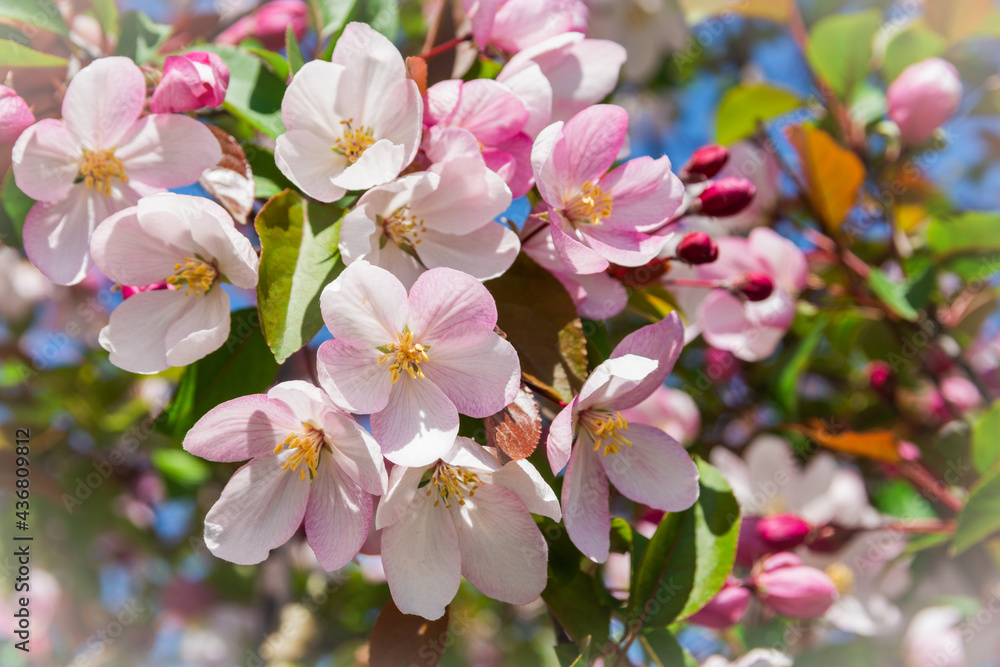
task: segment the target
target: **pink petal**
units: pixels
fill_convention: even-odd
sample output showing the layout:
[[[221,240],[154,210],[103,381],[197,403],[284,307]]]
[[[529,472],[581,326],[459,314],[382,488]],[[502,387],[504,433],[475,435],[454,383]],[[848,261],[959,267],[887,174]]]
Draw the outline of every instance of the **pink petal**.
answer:
[[[333,151],[330,143],[309,131],[292,129],[279,136],[276,141],[275,162],[280,171],[304,192],[322,202],[333,202],[343,197],[347,190],[343,186],[334,184],[333,179],[344,171],[348,163],[346,157]]]
[[[196,299],[195,303],[170,324],[165,336],[166,360],[169,366],[186,366],[218,349],[227,341],[230,331],[230,302],[228,294],[217,285],[208,293],[201,297],[190,295],[184,298]]]
[[[343,477],[329,456],[321,456],[317,475],[310,484],[308,502],[304,517],[305,528],[307,539],[322,567],[328,571],[334,571],[349,563],[359,552],[368,536],[372,513],[372,497],[351,480]]]
[[[534,141],[530,157],[535,183],[543,200],[552,206],[559,207],[563,204],[563,184],[560,175],[556,173],[554,162],[552,156],[556,143],[561,140],[564,122],[556,122],[540,131]]]
[[[382,365],[377,364],[378,351],[373,347],[360,345],[342,337],[322,343],[317,353],[317,365],[320,384],[331,397],[335,403],[352,412],[367,414],[377,412],[385,408],[389,399],[391,384],[390,375],[387,369],[388,364]]]
[[[462,567],[457,530],[449,512],[440,506],[435,508],[431,499],[422,496],[405,518],[385,528],[382,533],[381,552],[384,570],[393,600],[400,611],[433,619],[440,618],[459,589]]]
[[[19,137],[12,151],[12,160],[15,182],[24,193],[35,200],[52,202],[60,200],[67,196],[79,172],[82,155],[82,149],[78,141],[62,122],[54,119],[45,119],[26,129]]]
[[[554,274],[570,294],[573,299],[579,314],[583,317],[598,320],[610,318],[622,312],[627,304],[628,295],[623,285],[618,281],[603,273],[573,276],[568,274]]]
[[[599,365],[586,380],[577,398],[579,411],[593,407],[613,410],[626,407],[620,397],[632,398],[634,389],[642,386],[645,380],[656,373],[658,366],[658,360],[631,354],[610,358]]]
[[[301,428],[290,411],[284,404],[270,400],[264,393],[242,397],[228,401],[214,408],[203,416],[187,433],[183,442],[184,449],[190,453],[210,461],[227,462],[241,461],[270,454],[278,444],[284,441],[294,428]]]
[[[607,561],[610,545],[610,515],[608,501],[608,485],[606,476],[597,456],[592,450],[589,437],[584,437],[575,448],[566,469],[561,496],[564,522],[571,540],[584,555],[597,563]]]
[[[106,149],[114,147],[139,117],[145,104],[146,94],[145,78],[137,65],[127,57],[109,57],[96,60],[81,70],[70,82],[63,100],[62,109],[63,121],[72,134],[88,149]]]
[[[133,125],[121,139],[115,153],[125,166],[125,171],[129,178],[143,184],[160,188],[172,188],[184,186],[197,182],[202,172],[218,163],[222,158],[222,152],[218,142],[206,126],[196,120],[180,114],[155,114],[144,118]]]
[[[331,411],[326,413],[322,426],[327,441],[334,451],[338,469],[366,492],[373,495],[381,495],[386,492],[388,480],[380,447],[373,437],[352,418],[347,415]]]
[[[808,264],[804,253],[791,241],[781,236],[769,228],[756,228],[749,233],[747,241],[750,251],[759,256],[769,268],[768,274],[774,278],[776,283],[790,293],[797,294],[805,288],[809,272]]]
[[[685,450],[678,442],[658,428],[642,424],[630,424],[624,435],[631,441],[631,446],[624,446],[618,452],[599,458],[612,484],[627,497],[655,509],[671,512],[683,511],[693,505],[699,496],[698,469]]]
[[[461,0],[466,13],[471,19],[474,39],[481,49],[486,47],[489,42],[498,8],[503,4],[503,0]]]
[[[575,439],[577,398],[575,398],[558,413],[551,423],[546,443],[547,447],[546,452],[553,474],[557,474],[567,463],[570,457],[572,445]]]
[[[545,540],[524,504],[510,491],[487,484],[482,486],[458,508],[458,541],[461,554],[461,573],[486,596],[513,604],[528,604],[537,598],[546,585],[548,552]]]
[[[356,162],[347,166],[341,174],[333,176],[331,181],[334,185],[350,190],[362,190],[386,183],[394,179],[407,163],[406,159],[407,153],[406,147],[400,144],[395,144],[387,139],[380,139],[365,150]]]
[[[670,170],[670,162],[665,156],[655,160],[649,157],[640,157],[629,161],[607,174],[600,182],[602,189],[613,195],[613,208],[609,222],[623,226],[634,227],[641,231],[657,226],[675,215],[684,199],[684,186]]]
[[[527,134],[519,133],[507,140],[498,144],[492,149],[484,148],[483,157],[490,169],[502,175],[510,189],[513,197],[520,197],[525,195],[531,188],[534,178],[530,160],[532,141]]]
[[[401,466],[396,466],[390,471],[387,491],[380,499],[376,513],[376,528],[381,529],[400,521],[408,512],[412,503],[418,496],[418,486],[428,467],[409,468]]]
[[[662,236],[653,236],[637,231],[608,224],[601,224],[593,226],[584,226],[581,231],[592,249],[609,261],[624,266],[642,266],[657,257],[668,239]]]
[[[561,139],[554,144],[551,158],[554,174],[562,188],[563,194],[578,192],[586,181],[596,183],[613,164],[627,136],[628,114],[623,108],[613,105],[594,105],[578,113],[563,126]]]
[[[29,127],[34,124],[36,120],[28,103],[13,90],[4,86],[0,86],[0,144],[13,145],[24,131]]]
[[[520,133],[529,116],[527,108],[518,96],[506,86],[490,79],[475,79],[463,84],[458,105],[447,120],[449,125],[462,127],[470,131],[483,144],[494,146],[507,140]]]
[[[237,470],[224,489],[220,498],[205,517],[205,542],[211,552],[218,557],[239,564],[256,564],[266,559],[270,550],[287,542],[298,529],[305,514],[310,488],[310,482],[300,480],[299,474],[280,468],[291,454],[287,453],[257,458]]]
[[[105,219],[92,234],[90,243],[91,253],[95,264],[108,278],[122,285],[146,285],[163,281],[174,273],[176,264],[183,259],[186,254],[184,250],[153,236],[138,221],[138,207],[130,207]]]
[[[523,126],[522,131],[530,136],[535,136],[550,123],[552,104],[552,88],[550,83],[536,63],[528,61],[524,67],[517,71],[512,71],[504,68],[496,79],[507,86],[519,96],[529,112],[528,120]]]
[[[430,127],[447,121],[458,104],[463,88],[463,81],[459,79],[451,79],[436,83],[428,88],[425,95],[425,109],[424,122]],[[432,158],[433,162],[437,160]]]
[[[672,370],[684,346],[684,328],[677,313],[673,312],[656,324],[645,326],[630,334],[617,345],[612,354],[612,359],[631,354],[655,360],[659,363],[655,371],[649,375],[631,390],[616,397],[614,410],[634,406],[658,389]]]
[[[481,335],[492,330],[496,326],[497,314],[494,298],[485,287],[469,275],[447,268],[436,268],[422,274],[410,290],[408,323],[415,339],[426,344],[444,344],[449,340],[471,335]]]
[[[702,335],[711,346],[732,352],[735,356],[746,361],[759,361],[773,353],[784,334],[785,329],[777,329],[753,322],[747,317],[743,303],[729,292],[722,290],[714,290],[702,302],[698,310],[698,321],[702,329]]]
[[[404,373],[392,387],[388,404],[385,409],[371,416],[372,434],[379,443],[386,458],[396,464],[410,467],[423,466],[433,463],[452,448],[458,431],[458,415],[455,405],[433,382],[425,379],[412,379]]]
[[[568,32],[574,29],[576,7],[579,0],[508,0],[498,10],[491,30],[491,43],[506,51],[515,53],[553,36]]]
[[[374,348],[396,342],[397,335],[406,325],[412,309],[408,304],[406,291],[400,282],[390,272],[362,261],[353,263],[344,270],[341,275],[323,290],[321,297],[321,306],[324,322],[335,337],[349,339],[353,342]]]
[[[440,234],[431,230],[421,235],[422,242],[419,248],[419,255],[424,265],[429,269],[444,267],[455,269],[470,275],[478,280],[483,281],[500,276],[513,264],[520,250],[520,242],[517,234],[503,224],[491,222],[483,227],[465,235]]]
[[[421,365],[427,379],[436,384],[454,404],[460,413],[473,417],[480,418],[495,414],[515,399],[520,385],[520,367],[517,354],[511,344],[489,330],[483,336],[454,339],[433,347],[430,352],[430,361]]]
[[[603,272],[609,267],[609,261],[596,251],[576,238],[576,233],[570,225],[559,213],[550,208],[550,231],[554,247],[559,258],[568,269],[575,273],[584,274],[591,274]]]
[[[549,517],[555,521],[560,521],[562,516],[558,499],[551,487],[547,484],[532,464],[525,460],[507,462],[501,469],[494,472],[492,482],[494,486],[502,487],[514,493],[531,513]]]

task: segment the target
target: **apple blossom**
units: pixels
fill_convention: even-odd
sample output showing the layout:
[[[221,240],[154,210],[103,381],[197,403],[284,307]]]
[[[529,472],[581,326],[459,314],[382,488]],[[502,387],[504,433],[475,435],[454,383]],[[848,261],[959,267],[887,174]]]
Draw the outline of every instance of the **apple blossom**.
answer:
[[[905,667],[964,667],[969,664],[965,647],[966,637],[958,626],[964,615],[958,608],[949,606],[938,606],[923,609],[914,615],[903,637],[902,646]]]
[[[381,547],[382,562],[393,600],[401,611],[431,619],[440,618],[457,591],[463,575],[487,596],[513,604],[526,604],[537,598],[545,587],[547,576],[547,544],[530,513],[540,514],[558,521],[561,515],[556,495],[527,461],[513,461],[502,466],[494,452],[460,436],[438,461],[416,468],[394,467],[390,473],[389,487],[376,512],[376,526],[382,530]]]
[[[899,126],[901,142],[911,145],[919,144],[930,138],[936,129],[951,117],[959,106],[962,94],[962,84],[957,71],[952,64],[940,58],[932,57],[908,66],[889,86],[886,95],[889,118]]]
[[[722,630],[726,629],[739,622],[744,615],[749,605],[751,597],[751,591],[733,577],[729,577],[723,587],[711,601],[687,619],[692,623],[706,627]]]
[[[767,608],[776,613],[790,618],[801,619],[811,619],[820,617],[830,608],[838,596],[837,588],[832,579],[821,570],[804,565],[798,557],[788,551],[767,557],[760,565],[752,580],[756,595]]]
[[[446,267],[460,270],[480,280],[497,277],[509,268],[519,252],[520,245],[516,232],[492,220],[508,208],[511,200],[510,191],[499,176],[487,168],[473,135],[459,128],[432,128],[427,154],[434,161],[427,171],[416,172],[366,192],[343,218],[339,237],[341,253],[348,264],[361,259],[390,271],[409,289],[425,268]]]
[[[543,130],[535,141],[531,157],[537,187],[548,208],[552,240],[561,260],[576,273],[589,274],[605,270],[611,262],[624,266],[639,266],[652,260],[663,247],[666,238],[642,233],[658,228],[677,211],[683,200],[683,185],[671,171],[669,159],[636,158],[607,173],[625,141],[628,121],[626,110],[613,105],[597,105],[584,110],[566,123],[556,123]]]
[[[683,445],[689,445],[695,441],[701,428],[701,418],[699,410],[691,396],[681,390],[662,385],[654,390],[648,397],[633,407],[623,410],[622,414],[630,423],[634,421],[652,425],[664,431]]]
[[[26,129],[15,144],[12,157],[14,174],[19,189],[38,202],[30,209],[23,227],[24,247],[31,262],[53,282],[66,285],[81,282],[93,264],[87,249],[92,231],[99,222],[114,213],[135,205],[139,198],[196,182],[203,171],[220,161],[222,152],[212,133],[198,121],[183,115],[155,114],[140,118],[145,103],[146,85],[141,69],[126,57],[100,58],[81,70],[69,83],[62,105],[63,120],[45,119]]]
[[[373,511],[372,496],[386,492],[387,476],[377,442],[349,415],[332,402],[319,388],[303,381],[289,381],[274,386],[268,393],[245,396],[219,405],[200,419],[184,437],[184,450],[211,461],[228,462],[251,460],[234,474],[205,519],[205,543],[214,555],[241,565],[262,562],[271,550],[287,542],[304,521],[307,540],[325,570],[336,570],[350,562],[366,540]]]
[[[413,160],[419,147],[422,118],[422,102],[417,84],[408,78],[402,57],[391,42],[366,24],[350,22],[337,42],[331,62],[315,60],[305,64],[296,74],[282,101],[282,118],[287,131],[277,138],[275,161],[280,170],[307,194],[321,201],[331,202],[340,198],[349,190],[362,190],[391,181]]]
[[[217,204],[205,198],[167,193],[141,199],[137,205],[114,214],[98,226],[91,241],[91,253],[98,268],[107,276],[122,285],[143,286],[166,282],[171,289],[153,289],[130,296],[112,312],[108,325],[101,332],[99,344],[110,352],[110,361],[117,366],[134,373],[155,373],[172,366],[185,366],[219,348],[230,335],[230,300],[220,283],[224,280],[242,288],[254,288],[258,281],[258,259],[248,239],[235,229],[231,216]]]
[[[223,103],[230,78],[229,69],[219,56],[210,52],[190,52],[183,55],[167,57],[164,62],[163,75],[150,100],[150,109],[155,113],[184,112],[196,110],[205,107],[217,107]]]
[[[303,38],[308,28],[309,6],[304,0],[272,0],[262,5],[250,15],[242,17],[217,36],[215,41],[221,44],[238,44],[245,39],[252,37],[269,49],[284,49],[287,28],[291,27],[298,41]]]
[[[12,89],[0,84],[0,145],[7,145],[14,144],[23,131],[36,122],[35,118],[27,102]]]
[[[458,412],[478,418],[492,415],[514,400],[520,385],[520,365],[513,346],[494,332],[497,319],[495,302],[486,288],[472,277],[449,268],[434,268],[420,275],[409,291],[389,272],[362,260],[350,264],[320,295],[323,318],[334,339],[323,343],[318,352],[319,381],[338,404],[353,412],[371,414],[371,430],[388,460],[404,466],[427,466],[452,448],[458,429]]]
[[[473,36],[480,48],[491,46],[513,53],[534,45],[550,37],[573,31],[585,32],[588,12],[586,4],[580,0],[462,0],[463,7],[471,19]]]
[[[680,511],[688,508],[698,499],[698,469],[679,443],[657,427],[627,422],[620,411],[633,407],[653,393],[673,368],[683,345],[683,328],[675,312],[658,323],[644,327],[626,337],[614,350],[610,358],[595,368],[577,396],[553,419],[547,442],[547,454],[554,473],[566,466],[562,497],[566,528],[570,537],[584,555],[600,563],[608,557],[610,521],[607,479],[626,497],[662,511]]]

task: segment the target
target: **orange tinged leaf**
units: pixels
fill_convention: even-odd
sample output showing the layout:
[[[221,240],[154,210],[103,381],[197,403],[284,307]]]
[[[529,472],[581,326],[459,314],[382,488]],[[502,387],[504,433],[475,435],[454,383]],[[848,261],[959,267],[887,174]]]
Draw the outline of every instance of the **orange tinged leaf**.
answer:
[[[724,19],[734,14],[774,21],[780,23],[788,22],[794,0],[743,0],[737,3],[730,0],[680,0],[680,6],[689,25],[695,25],[709,18],[718,16]]]
[[[860,188],[864,180],[865,172],[862,162],[853,152],[842,147],[827,133],[814,127],[804,125],[787,128],[787,135],[800,157],[805,177],[809,200],[829,231],[836,231],[857,200]]]
[[[417,83],[421,95],[426,93],[428,78],[428,70],[426,61],[422,58],[418,56],[411,56],[406,58],[405,62],[407,71],[407,76]]]
[[[848,454],[891,463],[896,463],[900,461],[897,445],[897,438],[892,432],[883,430],[862,432],[846,431],[839,433],[833,433],[827,430],[823,424],[817,420],[812,420],[809,426],[794,426],[793,429],[803,434],[824,447]]]

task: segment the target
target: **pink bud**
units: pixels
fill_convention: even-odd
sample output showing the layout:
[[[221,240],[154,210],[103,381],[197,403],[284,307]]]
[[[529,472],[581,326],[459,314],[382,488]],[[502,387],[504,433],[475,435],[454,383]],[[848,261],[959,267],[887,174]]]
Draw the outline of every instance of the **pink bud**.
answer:
[[[700,194],[697,200],[697,204],[692,212],[717,217],[722,217],[736,215],[745,209],[752,201],[756,193],[755,187],[749,180],[738,177],[727,177],[715,181]]]
[[[697,175],[706,179],[714,177],[725,165],[729,158],[729,152],[725,147],[718,145],[707,145],[697,149],[683,168],[681,172],[682,175]]]
[[[917,445],[909,441],[901,440],[897,446],[897,451],[900,459],[911,462],[918,461],[922,456],[920,449]]]
[[[757,272],[748,272],[741,283],[737,285],[737,289],[750,301],[755,302],[766,300],[773,293],[774,285],[773,281],[768,275]]]
[[[715,629],[724,630],[739,622],[745,613],[749,604],[751,592],[731,576],[717,595],[703,608],[689,617],[690,621],[698,625]]]
[[[173,289],[167,282],[160,282],[144,286],[121,286],[121,291],[123,299],[127,299],[141,292],[168,289]]]
[[[710,236],[703,232],[693,232],[684,237],[677,247],[676,254],[677,258],[689,264],[696,265],[705,264],[713,262],[718,258],[718,246]]]
[[[792,553],[784,552],[766,558],[760,565],[760,569],[753,579],[754,586],[758,597],[764,605],[777,614],[790,618],[801,619],[811,619],[820,617],[826,612],[838,597],[838,592],[834,581],[823,571],[803,564],[799,558]]]
[[[35,123],[35,119],[31,110],[23,98],[10,88],[0,85],[0,145],[13,145],[24,130]]]
[[[754,516],[745,516],[742,520],[737,546],[737,551],[735,559],[738,565],[749,568],[760,558],[767,553],[768,549],[761,538],[757,530],[757,525],[762,518]]]
[[[888,115],[899,128],[902,142],[911,145],[919,144],[930,138],[934,131],[952,116],[960,103],[962,92],[962,84],[957,71],[953,65],[939,58],[928,58],[906,68],[890,85],[887,92]]]
[[[301,41],[307,29],[309,9],[307,3],[302,0],[272,0],[248,16],[242,18],[218,35],[215,42],[234,45],[249,37],[254,37],[270,50],[281,49],[285,46],[286,27],[291,25],[297,38]]]
[[[869,386],[884,399],[891,402],[895,393],[896,383],[896,377],[892,368],[886,361],[876,360],[869,364],[868,371]]]
[[[705,371],[711,380],[721,382],[727,382],[733,378],[739,371],[739,363],[735,356],[729,351],[710,347],[705,350],[704,357],[704,361]]]
[[[950,376],[941,380],[940,384],[943,397],[961,412],[967,412],[981,406],[983,399],[975,384],[963,376]]]
[[[757,531],[762,541],[773,551],[782,551],[794,548],[803,543],[811,529],[810,525],[805,521],[797,516],[790,514],[783,514],[760,519],[757,525]]]
[[[168,56],[165,60],[162,77],[150,100],[150,108],[153,113],[173,113],[191,111],[205,107],[215,107],[223,104],[230,77],[229,69],[217,54],[206,52],[192,52],[179,56]]]

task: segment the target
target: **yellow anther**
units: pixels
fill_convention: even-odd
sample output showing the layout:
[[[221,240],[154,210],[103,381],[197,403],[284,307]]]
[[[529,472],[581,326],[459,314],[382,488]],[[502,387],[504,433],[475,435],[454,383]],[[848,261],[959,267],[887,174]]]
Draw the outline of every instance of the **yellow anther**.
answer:
[[[825,572],[830,578],[841,595],[848,595],[854,590],[855,580],[854,574],[850,567],[841,562],[836,562],[826,567]]]
[[[196,296],[202,296],[211,289],[218,278],[218,271],[213,265],[196,258],[185,258],[183,263],[179,263],[174,266],[175,273],[164,280],[178,288],[186,288],[185,294],[188,295],[194,292]]]
[[[413,215],[408,204],[393,212],[391,216],[382,221],[386,236],[399,247],[406,245],[413,247],[421,243],[420,234],[427,231],[423,220]]]
[[[566,214],[572,222],[588,222],[595,225],[599,224],[611,215],[613,208],[613,198],[610,191],[604,193],[600,185],[587,181],[583,186],[579,195],[570,202],[566,209]]]
[[[79,177],[82,178],[87,188],[93,189],[107,196],[111,195],[112,179],[117,178],[121,183],[128,180],[123,163],[114,155],[114,149],[100,150],[93,150],[83,149],[83,161],[80,167]]]
[[[452,508],[452,501],[456,501],[460,505],[464,505],[467,497],[472,499],[481,482],[476,474],[445,464],[439,463],[435,469],[427,486],[426,496],[430,497],[436,491],[440,497],[433,502],[436,508],[443,500],[446,508]]]
[[[586,411],[581,418],[582,424],[590,433],[594,441],[594,451],[598,451],[603,446],[602,457],[617,453],[624,446],[631,446],[632,442],[622,434],[628,430],[628,422],[619,412],[611,413],[596,411]]]
[[[323,431],[315,428],[309,424],[303,423],[303,431],[293,432],[273,450],[276,455],[286,447],[294,452],[290,458],[282,465],[281,469],[299,473],[300,480],[305,481],[308,474],[310,480],[316,476],[319,462],[320,452],[325,442],[325,437]]]
[[[407,327],[397,335],[397,342],[378,348],[381,353],[377,358],[377,363],[382,364],[394,357],[394,361],[388,368],[392,383],[396,383],[404,372],[414,379],[426,377],[420,367],[419,363],[430,360],[427,354],[429,347],[413,341],[413,333]]]
[[[342,137],[336,140],[332,149],[336,152],[345,156],[351,164],[355,163],[361,156],[375,141],[372,128],[361,126],[356,129],[352,127],[353,119],[339,121],[344,127]]]

